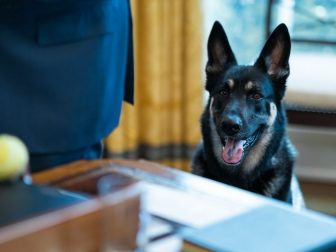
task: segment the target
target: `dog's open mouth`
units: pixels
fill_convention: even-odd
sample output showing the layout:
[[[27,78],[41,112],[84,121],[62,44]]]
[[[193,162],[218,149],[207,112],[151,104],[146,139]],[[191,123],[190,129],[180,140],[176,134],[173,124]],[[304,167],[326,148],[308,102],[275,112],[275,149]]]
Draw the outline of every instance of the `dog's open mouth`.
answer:
[[[225,162],[229,164],[238,164],[242,159],[244,152],[244,144],[247,142],[244,140],[237,140],[233,138],[226,138],[225,143],[225,144],[223,147],[223,152],[222,156],[224,161]]]
[[[243,159],[244,155],[244,151],[245,151],[251,147],[255,142],[257,138],[258,133],[257,131],[254,135],[246,139],[237,139],[230,137],[226,137],[225,140],[223,147],[222,157],[224,162],[231,165],[236,165],[240,163]]]

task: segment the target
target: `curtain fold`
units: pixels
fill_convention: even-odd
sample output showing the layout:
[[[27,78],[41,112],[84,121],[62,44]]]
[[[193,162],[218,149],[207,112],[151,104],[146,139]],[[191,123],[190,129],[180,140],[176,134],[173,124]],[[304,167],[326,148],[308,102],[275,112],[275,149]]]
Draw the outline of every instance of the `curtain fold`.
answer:
[[[133,19],[135,51],[135,106],[124,104],[119,127],[105,140],[106,152],[107,157],[121,157],[131,159],[147,159],[180,169],[189,170],[192,153],[200,140],[200,125],[199,121],[203,105],[203,98],[202,51],[202,26],[200,4],[200,0],[149,0],[143,1],[135,0],[131,2]]]

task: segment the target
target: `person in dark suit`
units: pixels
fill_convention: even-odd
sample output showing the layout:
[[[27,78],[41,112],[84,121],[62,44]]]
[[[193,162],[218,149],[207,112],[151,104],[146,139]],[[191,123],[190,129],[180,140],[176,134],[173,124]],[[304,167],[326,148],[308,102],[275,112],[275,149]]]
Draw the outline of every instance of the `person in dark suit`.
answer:
[[[123,0],[0,0],[0,133],[12,134],[22,139],[27,145],[30,152],[30,167],[33,172],[81,159],[98,159],[102,152],[102,139],[110,133],[118,124],[123,99],[133,104],[133,53],[132,26],[129,1]]]

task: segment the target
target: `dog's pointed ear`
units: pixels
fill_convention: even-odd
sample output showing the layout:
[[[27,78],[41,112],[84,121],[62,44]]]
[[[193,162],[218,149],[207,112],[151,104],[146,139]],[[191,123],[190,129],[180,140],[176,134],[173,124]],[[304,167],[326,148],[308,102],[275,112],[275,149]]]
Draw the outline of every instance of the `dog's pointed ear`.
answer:
[[[281,83],[284,85],[286,80],[289,75],[289,59],[291,47],[291,42],[289,33],[287,28],[285,24],[280,24],[272,33],[267,41],[254,65],[264,72],[271,76],[271,78],[284,83]]]
[[[221,72],[226,70],[229,66],[236,65],[237,63],[236,59],[233,53],[229,43],[228,39],[224,30],[221,24],[217,20],[213,26],[209,36],[207,48],[208,50],[208,61],[206,67],[206,74],[217,74]]]

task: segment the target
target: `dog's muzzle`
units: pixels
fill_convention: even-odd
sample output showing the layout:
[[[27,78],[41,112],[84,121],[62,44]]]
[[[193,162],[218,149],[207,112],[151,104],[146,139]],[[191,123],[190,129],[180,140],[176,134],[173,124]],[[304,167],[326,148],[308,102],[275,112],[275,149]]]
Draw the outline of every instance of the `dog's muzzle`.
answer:
[[[244,157],[244,155],[249,149],[254,145],[257,140],[261,130],[257,130],[252,136],[245,138],[236,138],[228,136],[224,137],[224,140],[222,153],[222,157],[223,161],[227,164],[234,165],[240,164]]]

